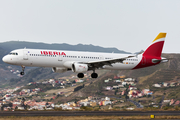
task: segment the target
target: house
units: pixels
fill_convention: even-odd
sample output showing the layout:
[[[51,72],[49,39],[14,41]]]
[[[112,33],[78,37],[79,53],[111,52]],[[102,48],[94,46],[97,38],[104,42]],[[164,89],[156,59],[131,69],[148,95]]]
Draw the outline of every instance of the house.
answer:
[[[180,103],[180,101],[178,99],[175,103],[175,105],[179,105]]]
[[[80,83],[84,82],[84,80],[78,79],[76,79],[75,82],[80,82]]]
[[[153,84],[154,87],[161,87],[163,85],[159,84]]]
[[[88,102],[82,102],[82,105],[85,106],[90,106],[90,102],[86,101]]]
[[[95,102],[90,102],[90,106],[94,107],[95,106],[98,104],[94,101]]]
[[[170,84],[165,82],[163,84],[164,87],[168,87]]]
[[[118,89],[120,87],[118,86],[113,86],[113,89]]]
[[[125,78],[127,76],[124,75],[122,75],[118,77],[122,78]]]
[[[127,110],[134,110],[136,108],[130,107],[128,108],[125,109]]]
[[[129,90],[137,90],[137,88],[133,86],[129,87]]]
[[[136,84],[133,82],[126,82],[127,84],[135,86]]]
[[[131,78],[127,78],[123,80],[127,81],[131,82],[136,80],[132,78]]]
[[[25,106],[21,104],[19,105],[17,105],[17,109],[20,110],[25,110]]]
[[[53,79],[49,79],[49,83],[54,83],[56,81]]]
[[[119,77],[118,76],[114,76],[114,79],[118,79]]]
[[[105,83],[109,82],[109,80],[104,80]]]
[[[125,91],[122,91],[121,95],[124,95],[125,93]]]
[[[162,102],[168,103],[172,100],[165,100]]]
[[[152,95],[154,93],[152,91],[148,91],[147,95]]]
[[[102,106],[103,105],[103,101],[100,101],[99,104],[99,106]]]
[[[170,104],[170,105],[174,104],[175,100],[174,102],[174,99],[171,99]]]
[[[10,100],[12,98],[11,94],[7,94],[3,97],[7,100]]]
[[[104,105],[109,105],[113,103],[110,101],[103,101],[103,105],[106,106]]]
[[[142,97],[144,95],[142,93],[138,93],[138,97]]]
[[[110,101],[110,98],[109,97],[105,97],[106,102],[107,101]]]
[[[121,82],[121,80],[115,80],[116,84],[117,83]]]
[[[148,89],[143,89],[142,92],[144,95],[147,95],[150,90]]]
[[[123,87],[124,86],[128,84],[126,82],[122,82]]]
[[[170,84],[171,88],[172,87],[176,86],[177,83],[173,82],[171,83]]]
[[[108,86],[107,85],[106,90],[112,90],[114,88],[110,86]]]
[[[117,85],[122,88],[123,87],[125,86],[123,85]]]

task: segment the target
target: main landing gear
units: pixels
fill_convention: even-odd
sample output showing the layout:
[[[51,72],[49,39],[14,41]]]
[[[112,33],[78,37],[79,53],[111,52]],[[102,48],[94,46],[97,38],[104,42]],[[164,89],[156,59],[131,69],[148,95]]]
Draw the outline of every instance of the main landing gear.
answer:
[[[99,74],[95,73],[95,69],[94,67],[93,72],[91,75],[92,78],[97,78],[99,76],[97,75]]]
[[[93,78],[97,78],[98,76],[98,74],[96,73],[92,73],[91,76]]]
[[[20,75],[24,75],[24,72],[25,66],[21,66],[22,68],[22,72],[20,72]]]
[[[82,73],[78,73],[77,77],[79,78],[83,78],[84,76],[84,74]]]
[[[93,78],[97,78],[98,76],[98,74],[94,72],[91,74],[92,79]],[[84,74],[82,73],[78,73],[77,77],[79,78],[83,78],[84,76]]]

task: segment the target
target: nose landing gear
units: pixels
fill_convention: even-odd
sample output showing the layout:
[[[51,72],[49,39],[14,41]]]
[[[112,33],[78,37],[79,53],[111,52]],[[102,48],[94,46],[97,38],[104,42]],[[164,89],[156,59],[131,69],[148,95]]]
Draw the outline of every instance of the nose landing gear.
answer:
[[[21,66],[22,68],[22,72],[20,72],[20,75],[24,75],[24,72],[25,66]]]

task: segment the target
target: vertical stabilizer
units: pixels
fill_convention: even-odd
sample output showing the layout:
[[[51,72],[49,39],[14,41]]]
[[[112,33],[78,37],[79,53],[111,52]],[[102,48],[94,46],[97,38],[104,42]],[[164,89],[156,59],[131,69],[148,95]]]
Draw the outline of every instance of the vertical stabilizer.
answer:
[[[166,33],[159,33],[158,35],[153,41],[150,45],[141,56],[142,58],[139,64],[135,67],[132,69],[136,69],[150,66],[155,65],[160,63],[161,59],[161,55],[165,39],[166,35]]]
[[[157,37],[155,38],[151,44],[145,51],[143,54],[143,56],[150,56],[157,57],[161,57],[161,55],[164,43],[166,35],[166,33],[159,33]]]

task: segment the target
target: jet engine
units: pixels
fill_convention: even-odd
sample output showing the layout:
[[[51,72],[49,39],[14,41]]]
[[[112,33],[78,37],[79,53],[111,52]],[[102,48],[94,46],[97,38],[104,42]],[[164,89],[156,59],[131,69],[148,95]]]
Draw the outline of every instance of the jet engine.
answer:
[[[88,66],[89,65],[85,64],[74,63],[73,65],[72,63],[72,68],[73,72],[80,73],[88,71]]]
[[[66,72],[68,69],[67,68],[59,67],[53,67],[52,70],[53,72],[60,73]]]

